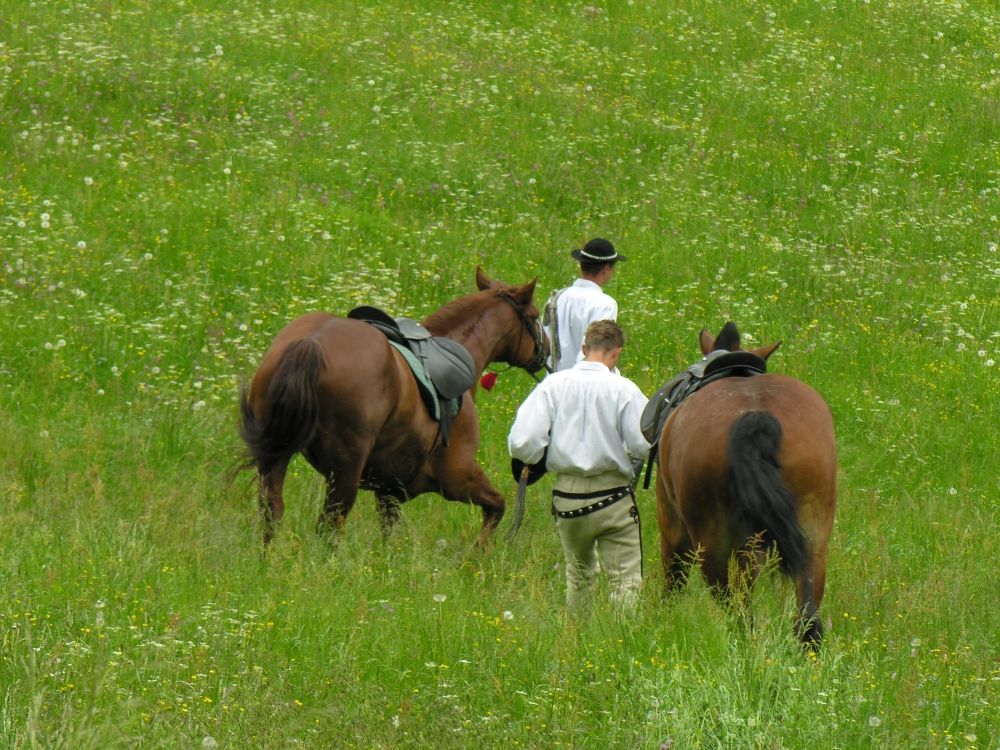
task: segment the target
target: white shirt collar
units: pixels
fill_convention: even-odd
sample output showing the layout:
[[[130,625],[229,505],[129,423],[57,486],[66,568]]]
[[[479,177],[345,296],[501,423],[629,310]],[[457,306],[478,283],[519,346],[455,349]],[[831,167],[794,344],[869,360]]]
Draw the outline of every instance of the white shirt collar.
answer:
[[[589,288],[601,291],[601,286],[590,280],[582,278],[577,278],[574,282],[573,286],[584,288]]]
[[[574,365],[573,369],[575,369],[610,372],[609,368],[604,363],[584,360],[581,360]]]

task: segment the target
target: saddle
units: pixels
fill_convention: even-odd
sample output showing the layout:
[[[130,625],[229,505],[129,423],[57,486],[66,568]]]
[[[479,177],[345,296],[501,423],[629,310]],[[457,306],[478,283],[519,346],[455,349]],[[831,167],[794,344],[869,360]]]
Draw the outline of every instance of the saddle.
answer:
[[[416,321],[408,318],[393,318],[379,308],[368,306],[359,306],[350,311],[346,317],[370,324],[386,336],[389,342],[404,358],[414,375],[423,401],[431,417],[439,423],[443,442],[448,445],[451,422],[460,410],[463,395],[476,381],[475,364],[469,351],[457,342],[445,337],[434,336]]]
[[[718,350],[710,353],[662,386],[649,400],[641,416],[640,427],[645,438],[651,445],[643,484],[644,490],[649,488],[652,465],[657,459],[659,438],[669,416],[691,395],[712,382],[729,377],[749,377],[766,373],[766,361],[758,355],[751,352]]]

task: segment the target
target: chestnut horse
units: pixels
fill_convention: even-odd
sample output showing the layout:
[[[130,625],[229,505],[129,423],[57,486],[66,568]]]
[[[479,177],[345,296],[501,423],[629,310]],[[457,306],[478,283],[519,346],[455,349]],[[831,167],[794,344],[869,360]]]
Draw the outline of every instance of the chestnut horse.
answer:
[[[241,395],[242,435],[260,479],[259,500],[264,522],[264,543],[271,541],[284,510],[283,485],[290,460],[299,451],[326,480],[325,502],[316,528],[323,532],[342,527],[360,488],[374,491],[383,528],[387,533],[399,515],[399,504],[423,492],[436,492],[448,499],[477,504],[484,514],[478,543],[485,543],[504,515],[505,499],[491,484],[475,459],[480,438],[473,386],[462,395],[461,407],[451,424],[449,441],[442,440],[439,425],[428,413],[409,365],[381,332],[366,322],[313,312],[291,322],[277,335],[249,386]],[[471,355],[477,378],[489,363],[502,361],[534,372],[542,367],[549,350],[533,301],[536,280],[516,287],[492,280],[477,267],[478,292],[449,302],[422,322],[434,336],[445,336],[463,345]]]
[[[730,590],[734,569],[754,580],[768,548],[776,547],[781,571],[795,581],[798,612],[796,632],[806,646],[817,647],[823,635],[818,611],[824,592],[828,538],[833,526],[836,502],[836,451],[833,419],[828,406],[815,390],[790,376],[769,373],[743,377],[729,377],[711,382],[682,402],[669,417],[660,435],[658,459],[657,508],[663,562],[668,589],[683,583],[689,557],[697,555],[708,583],[722,591]],[[702,352],[742,351],[736,326],[728,322],[716,339],[703,329],[700,338]],[[766,360],[780,344],[750,351]]]

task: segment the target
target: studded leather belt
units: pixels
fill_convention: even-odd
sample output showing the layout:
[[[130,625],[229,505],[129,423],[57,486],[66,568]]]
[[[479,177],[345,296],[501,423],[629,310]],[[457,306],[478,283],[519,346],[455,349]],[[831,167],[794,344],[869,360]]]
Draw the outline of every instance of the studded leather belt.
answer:
[[[558,511],[553,503],[551,510],[552,514],[559,518],[576,518],[587,515],[612,505],[624,497],[632,495],[632,488],[625,486],[595,494],[591,493],[584,494],[553,491],[553,496],[568,499],[585,499],[589,497],[601,497],[598,501],[580,508],[566,511]]]

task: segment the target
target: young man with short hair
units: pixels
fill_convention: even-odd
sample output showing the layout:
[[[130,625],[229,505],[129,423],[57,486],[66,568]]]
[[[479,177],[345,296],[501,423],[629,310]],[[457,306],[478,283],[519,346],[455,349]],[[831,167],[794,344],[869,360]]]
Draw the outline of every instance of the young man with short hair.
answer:
[[[624,344],[624,332],[613,320],[599,320],[588,325],[582,349],[584,358],[570,369],[557,372],[544,379],[520,406],[507,441],[511,457],[530,465],[545,459],[546,469],[555,473],[552,508],[565,556],[567,584],[566,602],[572,612],[586,612],[599,567],[608,575],[614,602],[629,609],[637,600],[642,571],[641,533],[635,496],[632,458],[645,457],[650,447],[640,430],[640,417],[648,400],[634,383],[614,371]]]

